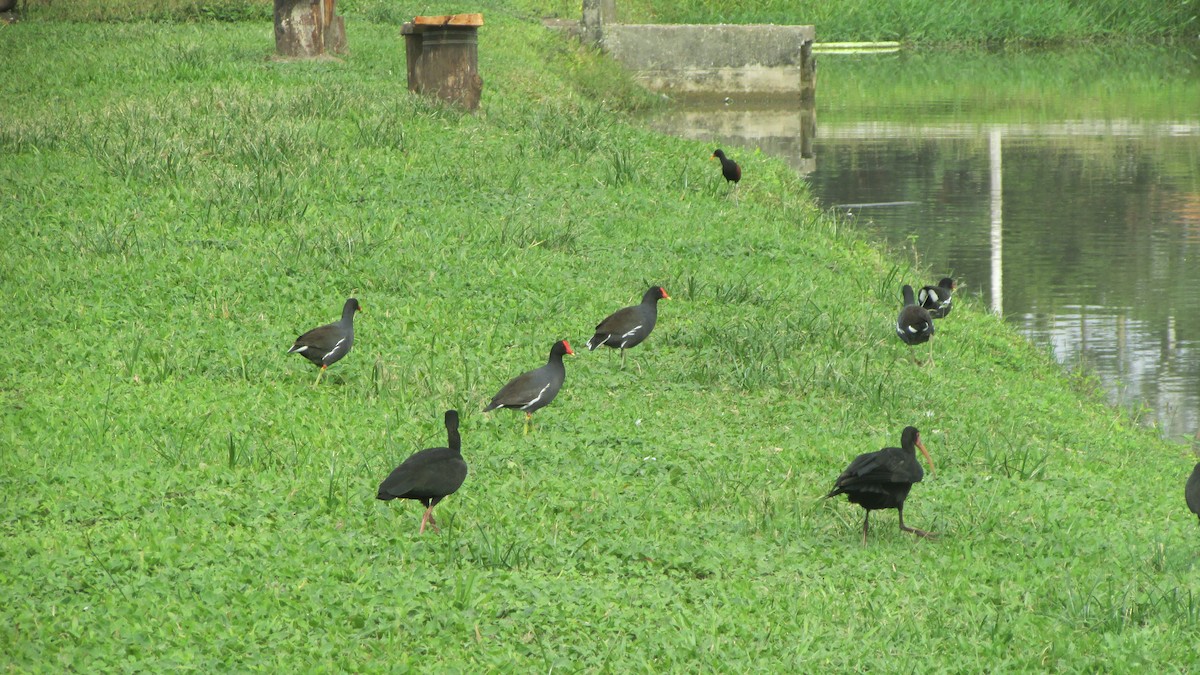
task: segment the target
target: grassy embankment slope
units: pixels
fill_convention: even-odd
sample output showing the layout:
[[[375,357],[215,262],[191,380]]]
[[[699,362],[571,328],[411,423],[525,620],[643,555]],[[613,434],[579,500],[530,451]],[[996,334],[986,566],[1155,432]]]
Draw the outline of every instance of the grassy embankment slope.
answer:
[[[1033,45],[1114,41],[1121,42],[1185,38],[1194,41],[1200,34],[1200,6],[1193,0],[1035,0],[906,0],[876,3],[870,0],[831,0],[827,2],[798,4],[790,0],[764,0],[752,4],[735,0],[619,0],[621,20],[633,23],[747,23],[808,24],[818,26],[818,41],[865,41],[896,40],[924,45],[1020,44]],[[570,16],[574,11],[569,0],[553,3],[556,11]]]
[[[616,113],[642,100],[615,70],[502,8],[488,5],[480,61],[487,88],[481,113],[467,117],[408,96],[397,26],[359,18],[351,23],[352,54],[343,62],[275,62],[269,24],[71,24],[33,20],[0,29],[0,62],[29,64],[0,85],[0,217],[7,238],[0,260],[9,359],[0,392],[3,516],[0,651],[9,669],[383,670],[408,666],[441,670],[890,669],[1117,669],[1195,665],[1200,591],[1195,562],[1200,531],[1181,503],[1188,451],[1160,441],[968,300],[938,327],[936,367],[920,366],[892,334],[900,282],[933,279],[933,271],[911,269],[812,207],[802,181],[772,159],[739,152],[746,178],[735,207],[704,145],[648,134]],[[581,348],[596,320],[659,283],[675,298],[661,306],[659,328],[620,371],[615,351],[568,358],[567,385],[525,437],[518,414],[477,412],[507,377],[543,362],[552,341],[565,337]],[[914,488],[906,520],[944,535],[932,543],[897,533],[894,514],[876,516],[869,546],[859,545],[860,509],[820,498],[853,455],[894,443],[906,423],[921,427],[939,474]],[[375,484],[407,453],[443,442],[442,410],[462,409],[464,453],[473,471],[461,491],[438,506],[441,536],[416,536],[420,507],[374,501]],[[284,352],[300,331],[332,319],[351,293],[364,302],[355,349],[315,391],[311,365]]]

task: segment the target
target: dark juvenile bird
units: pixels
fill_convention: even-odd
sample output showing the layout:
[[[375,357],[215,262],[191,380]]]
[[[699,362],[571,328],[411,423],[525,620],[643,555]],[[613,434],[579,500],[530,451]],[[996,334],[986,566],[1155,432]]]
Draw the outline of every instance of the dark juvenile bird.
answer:
[[[567,340],[560,340],[553,345],[547,362],[544,366],[524,373],[514,378],[502,387],[483,411],[487,412],[500,407],[526,411],[525,433],[528,433],[529,425],[533,412],[551,403],[564,383],[565,377],[564,355],[574,354]]]
[[[904,302],[898,317],[896,327],[896,332],[899,338],[908,345],[920,344],[928,341],[935,331],[933,321],[929,312],[916,303],[912,286],[904,285],[902,290]]]
[[[444,417],[449,446],[424,449],[408,457],[381,482],[376,498],[385,501],[399,498],[417,500],[427,507],[420,524],[419,534],[424,532],[427,522],[435,531],[439,531],[432,513],[433,507],[446,497],[459,489],[468,474],[468,468],[461,454],[461,442],[458,428],[459,419],[457,410],[447,410]]]
[[[922,480],[924,473],[914,451],[919,448],[930,465],[931,477],[934,473],[933,463],[915,427],[909,426],[902,431],[901,448],[887,447],[875,452],[858,455],[836,480],[834,488],[827,494],[826,498],[846,493],[850,502],[860,504],[866,511],[862,528],[863,544],[866,544],[870,512],[874,510],[896,508],[898,512],[900,530],[924,537],[937,536],[931,533],[905,526],[903,519],[904,503],[913,484]]]
[[[1189,509],[1200,518],[1200,463],[1197,463],[1186,485],[1185,492],[1186,501]]]
[[[722,149],[716,149],[709,159],[714,158],[719,159],[721,164],[723,177],[729,182],[736,184],[740,181],[741,175],[741,170],[737,162],[727,157]]]
[[[624,350],[640,344],[654,329],[657,317],[657,304],[660,299],[671,299],[663,287],[655,286],[648,289],[644,294],[640,304],[622,308],[607,317],[596,326],[595,333],[586,345],[589,350],[593,350],[602,345],[619,349],[624,366]]]
[[[933,319],[941,319],[948,316],[952,308],[952,293],[956,288],[956,284],[952,278],[946,277],[940,280],[936,286],[925,286],[918,292],[917,303],[927,310]]]
[[[356,298],[348,298],[345,303],[340,320],[311,330],[298,337],[288,353],[299,353],[320,368],[316,384],[318,384],[327,367],[338,361],[348,353],[353,345],[354,335],[353,320],[355,312],[362,310]]]

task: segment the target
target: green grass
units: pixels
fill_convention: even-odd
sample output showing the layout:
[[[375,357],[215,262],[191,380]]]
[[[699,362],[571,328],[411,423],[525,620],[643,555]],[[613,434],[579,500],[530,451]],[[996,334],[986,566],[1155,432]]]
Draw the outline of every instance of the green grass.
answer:
[[[486,94],[479,115],[465,115],[408,95],[395,23],[361,19],[349,24],[351,54],[342,61],[274,62],[271,26],[254,23],[57,23],[32,19],[1,29],[0,61],[38,65],[0,83],[0,217],[7,238],[0,259],[9,360],[0,390],[1,655],[11,671],[723,670],[1133,670],[1195,667],[1200,631],[1196,554],[1200,534],[1181,497],[1191,458],[1105,403],[1091,382],[1071,378],[968,297],[938,329],[936,367],[918,367],[891,333],[900,283],[934,279],[812,207],[803,182],[770,157],[738,153],[746,176],[735,207],[705,145],[650,134],[621,114],[651,101],[594,53],[572,47],[506,7],[486,4],[480,54]],[[636,300],[650,283],[667,287],[656,333],[629,354],[625,371],[612,349],[568,358],[566,387],[525,437],[520,414],[478,412],[506,378],[541,363],[556,338],[581,347],[604,314]],[[907,522],[944,535],[934,543],[901,535],[892,513],[876,516],[869,546],[859,545],[860,509],[821,497],[853,455],[896,443],[906,423],[921,428],[939,476],[913,488]],[[375,501],[376,484],[411,451],[444,442],[441,412],[460,408],[468,482],[436,510],[443,534],[418,536],[419,506]],[[299,332],[334,318],[351,293],[363,302],[354,351],[314,391],[312,366],[285,351]]]
[[[1160,40],[1166,38],[1195,39],[1200,31],[1200,8],[1194,0],[1038,0],[1032,3],[1021,0],[896,0],[882,3],[871,0],[833,0],[829,2],[800,4],[787,0],[763,0],[752,4],[735,0],[624,0],[618,3],[618,17],[626,23],[754,23],[801,24],[817,26],[818,41],[871,41],[898,40],[911,43],[968,44],[986,43],[1039,45],[1097,41]],[[556,10],[570,14],[566,2]]]

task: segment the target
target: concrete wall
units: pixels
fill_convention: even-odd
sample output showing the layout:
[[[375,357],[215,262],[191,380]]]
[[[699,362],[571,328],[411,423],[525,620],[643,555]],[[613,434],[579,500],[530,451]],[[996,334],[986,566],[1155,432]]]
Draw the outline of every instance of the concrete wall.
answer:
[[[603,25],[601,43],[603,49],[636,73],[638,78],[650,88],[662,91],[783,94],[810,90],[815,86],[811,81],[812,68],[810,50],[816,32],[813,26],[741,25],[644,25],[607,23]]]

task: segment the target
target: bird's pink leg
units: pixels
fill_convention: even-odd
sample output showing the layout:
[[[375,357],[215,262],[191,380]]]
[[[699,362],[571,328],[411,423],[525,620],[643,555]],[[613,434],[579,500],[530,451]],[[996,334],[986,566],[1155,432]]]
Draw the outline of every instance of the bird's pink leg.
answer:
[[[432,510],[433,506],[431,504],[426,510],[422,519],[419,534],[424,532],[425,527],[427,523],[436,532],[441,533],[432,514]]]

